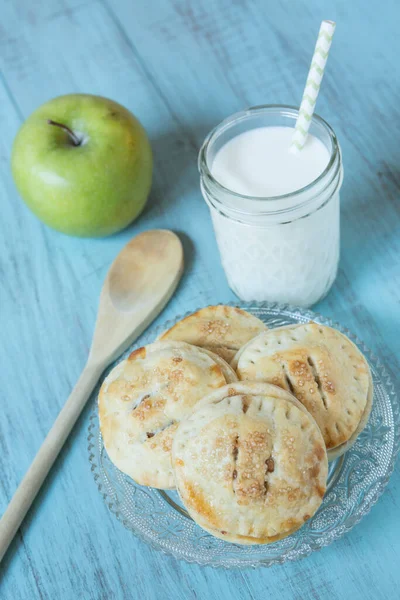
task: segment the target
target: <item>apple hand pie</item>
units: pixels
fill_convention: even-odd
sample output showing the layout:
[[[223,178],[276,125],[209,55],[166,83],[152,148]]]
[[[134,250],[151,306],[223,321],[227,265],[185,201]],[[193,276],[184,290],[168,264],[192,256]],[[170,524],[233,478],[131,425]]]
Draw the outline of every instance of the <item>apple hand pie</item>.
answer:
[[[344,453],[355,440],[360,432],[365,426],[372,406],[373,388],[371,374],[365,358],[355,345],[343,334],[329,327],[314,323],[308,323],[289,327],[271,329],[252,340],[239,351],[233,362],[240,380],[262,381],[277,385],[291,392],[303,404],[316,420],[322,432],[328,452],[328,458],[332,459]]]
[[[223,305],[206,307],[184,318],[162,334],[159,339],[164,340],[171,340],[184,341],[200,347],[207,348],[218,354],[229,363],[241,347],[261,332],[267,329],[265,324],[256,317],[239,308]]]
[[[171,446],[179,421],[191,411],[196,402],[211,392],[237,379],[235,373],[223,359],[213,353],[185,343],[168,341],[154,343],[136,350],[127,359],[116,366],[105,379],[99,394],[99,420],[105,447],[110,458],[117,467],[141,485],[167,489],[174,487],[174,477],[171,462]]]
[[[313,515],[320,505],[326,489],[328,463],[325,445],[319,428],[311,415],[289,392],[270,384],[238,382],[219,389],[200,402],[191,416],[180,423],[175,434],[172,459],[175,470],[176,485],[183,502],[194,521],[215,536],[231,542],[243,544],[265,544],[285,537],[298,529]]]

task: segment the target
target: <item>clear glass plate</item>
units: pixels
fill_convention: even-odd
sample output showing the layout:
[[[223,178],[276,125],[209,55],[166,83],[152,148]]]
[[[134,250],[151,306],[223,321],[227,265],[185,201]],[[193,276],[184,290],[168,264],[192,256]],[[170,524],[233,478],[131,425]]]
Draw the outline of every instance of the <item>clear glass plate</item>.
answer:
[[[329,544],[356,525],[378,499],[388,482],[400,444],[400,407],[393,385],[384,367],[360,341],[346,329],[328,319],[310,311],[277,304],[249,302],[231,303],[239,306],[260,318],[270,327],[313,321],[337,328],[353,340],[366,356],[371,368],[374,384],[374,402],[368,424],[352,448],[344,456],[330,464],[328,491],[318,512],[299,531],[284,539],[268,545],[243,546],[229,543],[213,537],[196,525],[188,515],[179,500],[177,493],[142,487],[118,470],[109,459],[104,447],[99,427],[97,411],[97,395],[103,379],[116,363],[110,366],[92,395],[93,409],[90,419],[88,441],[89,458],[94,479],[108,507],[125,526],[154,548],[181,559],[204,565],[228,568],[269,566],[299,559]],[[117,362],[124,358],[135,348],[151,342],[161,333],[183,317],[179,316],[157,328],[149,328],[133,346],[121,356]]]

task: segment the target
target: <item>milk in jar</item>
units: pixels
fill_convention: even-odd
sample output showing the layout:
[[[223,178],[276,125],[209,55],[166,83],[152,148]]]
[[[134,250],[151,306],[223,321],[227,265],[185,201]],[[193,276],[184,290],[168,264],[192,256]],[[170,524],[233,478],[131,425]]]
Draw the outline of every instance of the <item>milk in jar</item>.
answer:
[[[220,148],[216,154],[211,166],[211,172],[215,179],[225,187],[240,195],[258,197],[265,197],[278,196],[299,190],[314,181],[324,171],[328,164],[330,156],[328,150],[319,139],[310,134],[302,151],[295,154],[289,151],[293,132],[293,128],[272,126],[252,129],[244,132],[234,137]]]
[[[315,116],[304,148],[295,155],[289,151],[297,111],[289,107],[266,106],[245,111],[226,120],[209,135],[200,152],[199,162],[202,192],[209,206],[223,266],[230,286],[241,299],[286,303],[302,306],[311,306],[327,293],[335,278],[339,259],[339,189],[343,178],[340,151],[334,133],[323,120]]]

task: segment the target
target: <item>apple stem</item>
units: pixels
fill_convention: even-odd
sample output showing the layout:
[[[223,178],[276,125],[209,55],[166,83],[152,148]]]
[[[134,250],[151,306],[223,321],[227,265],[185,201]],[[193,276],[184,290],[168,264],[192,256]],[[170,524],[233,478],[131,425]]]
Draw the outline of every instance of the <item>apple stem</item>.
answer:
[[[68,133],[72,141],[74,146],[79,146],[81,143],[81,141],[75,133],[67,126],[61,123],[48,119],[47,122],[48,124],[53,125],[59,127]]]

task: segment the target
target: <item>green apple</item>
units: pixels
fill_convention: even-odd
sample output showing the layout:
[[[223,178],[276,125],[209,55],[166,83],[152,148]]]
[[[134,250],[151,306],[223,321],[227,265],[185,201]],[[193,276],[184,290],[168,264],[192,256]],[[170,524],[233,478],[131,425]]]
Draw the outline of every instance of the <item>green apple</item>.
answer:
[[[124,228],[137,217],[144,207],[151,187],[152,167],[152,154],[150,144],[145,131],[137,119],[125,108],[116,102],[99,96],[80,94],[71,94],[58,97],[41,106],[23,123],[14,142],[12,154],[12,172],[18,191],[28,206],[44,223],[57,230],[70,235],[86,237],[100,237],[112,234]]]

